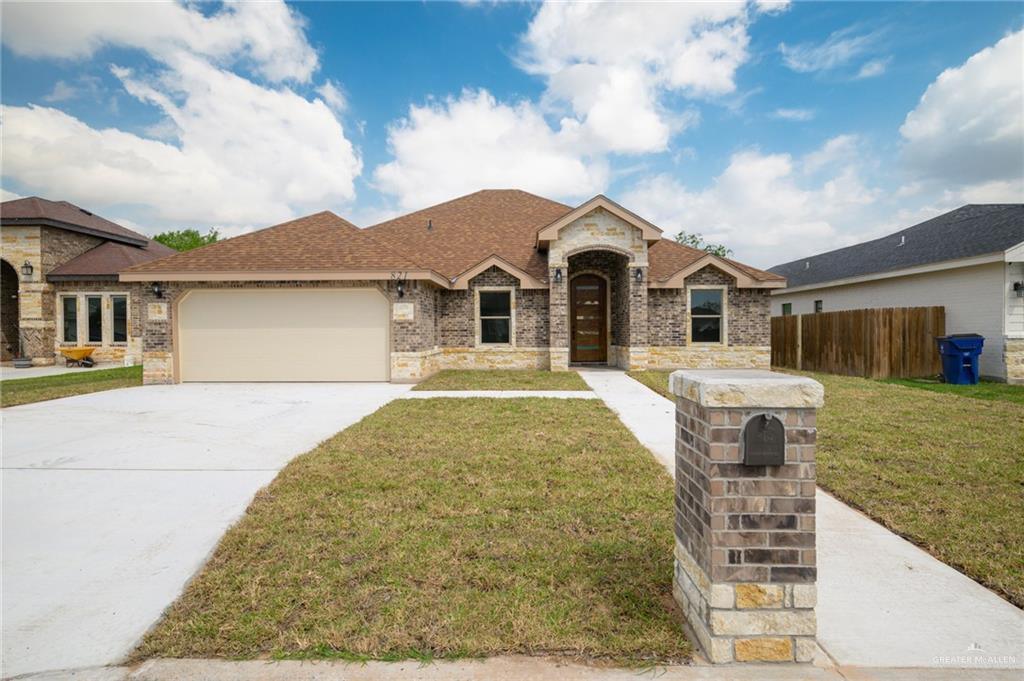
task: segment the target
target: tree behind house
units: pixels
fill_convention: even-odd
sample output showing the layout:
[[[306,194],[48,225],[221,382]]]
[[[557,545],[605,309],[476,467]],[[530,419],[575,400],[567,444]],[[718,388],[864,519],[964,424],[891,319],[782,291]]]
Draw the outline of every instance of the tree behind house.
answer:
[[[673,237],[677,242],[696,249],[705,251],[714,255],[725,258],[732,254],[732,250],[722,244],[707,243],[701,234],[691,233],[681,231]]]
[[[183,230],[169,231],[158,234],[153,237],[154,240],[177,251],[186,251],[216,242],[219,238],[219,234],[215,229],[211,229],[207,234],[203,235],[196,229],[185,229]]]

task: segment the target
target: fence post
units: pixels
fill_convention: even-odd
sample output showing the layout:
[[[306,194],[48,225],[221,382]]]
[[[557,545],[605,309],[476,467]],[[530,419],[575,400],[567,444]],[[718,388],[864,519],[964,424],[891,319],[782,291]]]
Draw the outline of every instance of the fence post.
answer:
[[[802,315],[797,315],[796,322],[796,370],[802,370]]]

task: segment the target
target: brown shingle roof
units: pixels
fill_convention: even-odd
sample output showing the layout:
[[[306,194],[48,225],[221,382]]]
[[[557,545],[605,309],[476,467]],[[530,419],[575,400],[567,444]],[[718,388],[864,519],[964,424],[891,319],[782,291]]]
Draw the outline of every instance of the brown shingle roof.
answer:
[[[47,274],[47,279],[53,281],[64,280],[106,278],[116,279],[119,272],[134,265],[152,261],[178,252],[151,239],[146,246],[142,248],[109,241],[103,243],[60,265]]]
[[[315,214],[211,244],[203,247],[132,267],[123,272],[131,274],[235,272],[263,271],[286,272],[335,271],[376,269],[383,270],[416,268],[415,263],[379,242],[371,235],[331,212],[324,211]]]
[[[547,278],[547,258],[535,248],[537,230],[573,210],[569,206],[519,190],[483,190],[366,228],[386,244],[420,261],[422,266],[432,269],[451,279],[492,255],[497,255],[516,267],[539,279]]]
[[[147,237],[90,212],[66,201],[53,201],[38,197],[26,197],[3,202],[0,206],[0,225],[10,225],[41,224],[93,235],[142,247],[148,243]]]
[[[536,249],[537,231],[572,211],[573,207],[518,190],[483,190],[374,225],[361,230],[331,212],[323,212],[125,270],[129,275],[171,273],[319,271],[416,270],[436,273],[449,281],[494,255],[541,281],[547,281],[547,254]],[[707,254],[663,238],[650,246],[650,279],[661,282]],[[728,261],[757,280],[779,280],[777,276],[734,262]]]

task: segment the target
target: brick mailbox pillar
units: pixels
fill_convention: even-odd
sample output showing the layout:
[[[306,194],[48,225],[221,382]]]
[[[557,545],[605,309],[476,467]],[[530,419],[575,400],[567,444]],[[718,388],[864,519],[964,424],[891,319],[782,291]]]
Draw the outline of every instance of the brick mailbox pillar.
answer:
[[[672,373],[669,386],[676,399],[675,516],[675,567],[673,592],[700,647],[712,662],[810,662],[814,654],[816,629],[815,480],[816,409],[823,404],[823,386],[812,379],[756,370],[683,370]]]

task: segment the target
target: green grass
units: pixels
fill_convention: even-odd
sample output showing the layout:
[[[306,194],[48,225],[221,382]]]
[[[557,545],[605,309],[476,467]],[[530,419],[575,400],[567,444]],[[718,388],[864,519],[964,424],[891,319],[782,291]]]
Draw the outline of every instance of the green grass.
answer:
[[[590,390],[577,373],[568,371],[558,372],[543,370],[443,370],[415,386],[413,390],[556,390],[561,391]]]
[[[0,382],[0,406],[7,407],[95,392],[142,385],[142,366],[107,369],[90,369],[72,373],[20,379],[11,379]]]
[[[641,665],[684,660],[691,654],[672,598],[673,492],[670,478],[602,403],[584,400],[479,398],[396,401],[293,461],[270,486],[259,493],[241,521],[225,535],[211,560],[132,656],[136,660],[152,657],[419,659],[477,657],[512,653],[610,660]]]
[[[984,380],[974,385],[957,385],[944,383],[934,379],[888,379],[883,382],[941,393],[986,400],[1000,400],[1024,405],[1024,386]]]
[[[818,484],[827,490],[1019,606],[1024,607],[1024,463],[1024,406],[1010,401],[969,399],[958,393],[934,392],[869,379],[807,373],[825,386],[825,405],[818,416]],[[668,372],[634,372],[629,375],[666,394]]]

